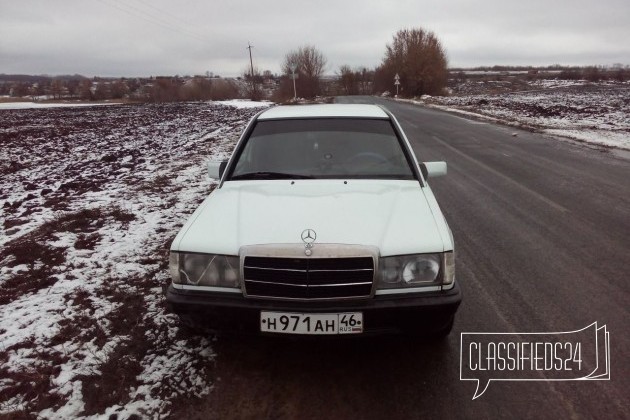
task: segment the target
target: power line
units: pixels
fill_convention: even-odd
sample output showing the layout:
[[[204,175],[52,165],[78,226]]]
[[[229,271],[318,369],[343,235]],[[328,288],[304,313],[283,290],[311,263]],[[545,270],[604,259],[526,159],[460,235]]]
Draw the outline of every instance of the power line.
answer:
[[[143,4],[148,7],[160,13],[164,14],[168,16],[172,19],[176,20],[186,25],[191,25],[191,23],[183,19],[182,19],[166,10],[157,7],[146,1],[142,0],[137,0],[138,2]]]
[[[149,17],[157,21],[161,25],[183,34],[197,39],[202,41],[207,42],[207,39],[203,36],[194,32],[190,31],[186,29],[182,29],[172,24],[170,20],[162,18],[145,10],[143,10],[133,5],[120,0],[112,0],[120,5],[123,5],[137,11],[139,13]]]
[[[171,24],[171,22],[163,19],[127,3],[111,3],[106,0],[96,0],[110,7],[112,7],[125,13],[153,24],[187,36],[203,42],[209,42],[204,37],[193,32],[181,29]]]

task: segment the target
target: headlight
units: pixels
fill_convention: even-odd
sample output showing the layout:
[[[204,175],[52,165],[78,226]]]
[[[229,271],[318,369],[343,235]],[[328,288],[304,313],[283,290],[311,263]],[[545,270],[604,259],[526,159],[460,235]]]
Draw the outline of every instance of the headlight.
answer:
[[[170,271],[174,283],[188,285],[236,288],[239,288],[240,267],[239,269],[240,260],[238,256],[230,256],[210,254],[183,253],[171,252],[170,257]]]
[[[411,255],[381,258],[379,262],[379,281],[378,288],[385,289],[413,287],[419,287],[431,284],[437,284],[440,282],[441,254],[418,254],[416,255]]]

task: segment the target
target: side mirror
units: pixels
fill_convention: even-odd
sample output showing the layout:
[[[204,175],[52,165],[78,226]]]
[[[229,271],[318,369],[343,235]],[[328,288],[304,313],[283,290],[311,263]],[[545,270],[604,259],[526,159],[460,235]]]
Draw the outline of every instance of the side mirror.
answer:
[[[207,164],[208,173],[208,177],[214,179],[220,179],[224,172],[228,162],[226,161],[208,161]]]
[[[437,177],[442,176],[447,174],[447,166],[446,162],[442,161],[436,162],[424,162],[420,164],[421,171],[425,179]]]

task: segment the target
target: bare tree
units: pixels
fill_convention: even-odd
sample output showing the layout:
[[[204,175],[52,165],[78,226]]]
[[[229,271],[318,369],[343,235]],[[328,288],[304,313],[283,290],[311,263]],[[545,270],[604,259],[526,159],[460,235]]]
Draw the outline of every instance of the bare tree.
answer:
[[[282,66],[283,74],[290,76],[292,73],[292,67],[295,66],[298,77],[296,81],[296,88],[300,97],[311,98],[320,94],[320,79],[323,74],[327,61],[322,52],[313,46],[305,45],[286,54]],[[292,91],[292,85],[290,90]]]
[[[339,77],[338,82],[339,92],[348,95],[368,95],[374,93],[374,83],[375,71],[364,67],[355,68],[354,70],[347,65],[341,65],[338,72]]]
[[[243,73],[243,77],[247,84],[248,85],[246,93],[245,93],[248,98],[255,101],[261,100],[263,97],[263,91],[262,87],[263,81],[263,77],[261,72],[257,66],[253,66],[253,75],[252,72],[252,68],[248,67]]]
[[[92,80],[90,79],[85,79],[80,82],[79,93],[79,97],[84,100],[93,100],[94,96],[92,90]]]
[[[448,73],[447,68],[447,59],[445,51],[440,42],[434,33],[419,28],[399,30],[394,36],[392,43],[387,45],[384,60],[378,71],[379,84],[385,84],[385,90],[392,90],[394,75],[399,73],[401,86],[407,96],[412,96],[426,94],[441,94],[446,85]]]
[[[238,86],[232,81],[219,78],[212,79],[212,100],[221,100],[232,99],[240,97],[239,92]]]
[[[128,87],[123,79],[118,79],[120,80],[113,81],[110,85],[110,94],[112,99],[122,99],[128,92]]]
[[[104,80],[99,80],[96,84],[94,95],[95,99],[100,100],[111,99],[111,82]]]
[[[51,93],[54,99],[60,99],[63,93],[63,81],[60,79],[53,79],[53,80],[51,84]]]
[[[598,67],[594,66],[589,66],[584,69],[583,74],[584,79],[591,82],[596,82],[602,80],[603,76],[603,73]]]
[[[182,100],[190,101],[193,100],[197,101],[200,100],[208,100],[212,98],[212,84],[208,77],[200,76],[195,76],[183,84],[180,89],[179,96]]]
[[[347,65],[342,65],[339,69],[339,82],[342,92],[347,95],[356,95],[358,92],[358,85],[355,72]]]
[[[178,76],[173,77],[156,77],[156,78],[151,89],[151,100],[154,102],[171,102],[180,100],[180,82]],[[97,87],[97,93],[98,91],[98,85]]]
[[[355,71],[356,75],[359,92],[359,94],[365,95],[373,93],[374,79],[375,72],[366,68],[367,67],[362,67]]]

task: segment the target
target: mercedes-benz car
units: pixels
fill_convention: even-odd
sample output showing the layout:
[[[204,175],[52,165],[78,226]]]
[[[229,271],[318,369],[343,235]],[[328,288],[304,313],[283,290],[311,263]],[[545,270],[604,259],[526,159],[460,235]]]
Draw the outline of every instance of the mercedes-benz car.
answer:
[[[451,331],[455,313],[461,300],[461,291],[455,276],[455,257],[453,236],[428,183],[428,178],[447,174],[446,162],[418,162],[408,140],[396,119],[386,108],[373,105],[327,104],[323,105],[279,106],[262,111],[250,121],[228,161],[208,163],[209,177],[219,180],[217,186],[185,224],[172,243],[170,253],[171,284],[166,291],[168,307],[189,325],[220,331],[315,335],[361,335],[386,332],[445,335]]]

